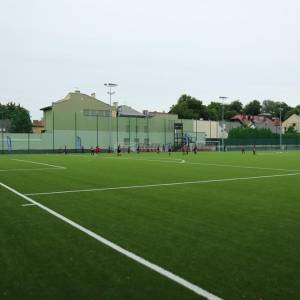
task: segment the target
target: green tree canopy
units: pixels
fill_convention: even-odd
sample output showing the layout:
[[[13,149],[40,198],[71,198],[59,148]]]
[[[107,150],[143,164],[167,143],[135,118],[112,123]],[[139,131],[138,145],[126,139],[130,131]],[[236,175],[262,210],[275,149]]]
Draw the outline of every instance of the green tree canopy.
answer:
[[[183,94],[178,100],[176,104],[172,106],[169,112],[169,113],[178,114],[179,119],[180,118],[191,119],[196,119],[208,117],[207,116],[205,104],[204,106],[201,101],[193,97]]]
[[[259,115],[261,112],[261,105],[259,101],[258,100],[254,100],[250,102],[245,106],[244,110],[244,114],[249,115]]]
[[[267,113],[271,115],[272,117],[276,117],[279,118],[280,116],[280,108],[282,111],[282,119],[285,119],[285,117],[287,114],[292,108],[284,102],[277,102],[270,100],[264,100],[262,104],[262,109],[260,110],[264,113]]]
[[[32,132],[32,123],[31,123],[29,111],[19,105],[16,104],[12,102],[5,104],[0,104],[0,118],[5,120],[6,119],[10,120],[11,124],[10,132],[14,133],[23,133]]]
[[[295,107],[293,108],[292,108],[284,114],[284,119],[286,119],[290,117],[291,115],[295,114],[300,115],[300,105],[299,105]]]

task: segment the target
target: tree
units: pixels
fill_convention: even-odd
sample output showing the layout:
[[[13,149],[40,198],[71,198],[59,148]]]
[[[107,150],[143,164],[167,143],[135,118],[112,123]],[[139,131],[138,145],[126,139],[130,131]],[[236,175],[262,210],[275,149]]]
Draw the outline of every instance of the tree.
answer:
[[[178,114],[179,119],[180,118],[189,119],[195,119],[204,118],[206,114],[206,108],[204,104],[203,106],[202,101],[201,101],[193,97],[183,94],[178,100],[176,104],[172,106],[169,112],[169,113]]]
[[[209,112],[210,116],[210,120],[221,120],[222,118],[222,103],[218,102],[211,102],[207,107],[207,111]]]
[[[228,120],[229,120],[234,116],[238,114],[242,114],[243,110],[243,104],[238,100],[232,102],[228,105],[225,105],[224,110],[225,108],[225,119]]]
[[[264,113],[267,113],[271,115],[273,117],[279,118],[280,116],[280,110],[281,108],[282,115],[282,119],[285,119],[285,117],[287,114],[292,108],[284,102],[277,102],[270,100],[264,100],[262,104],[262,109],[260,110]]]
[[[291,115],[295,114],[300,115],[300,105],[299,105],[294,108],[292,108],[285,113],[284,116],[284,120],[285,120],[291,116]]]
[[[11,102],[10,103],[4,104],[0,104],[0,115],[1,119],[5,119],[10,120],[11,124],[10,132],[14,133],[25,133],[32,132],[32,123],[31,123],[29,111],[19,105],[14,104],[16,103]]]
[[[289,126],[285,132],[285,134],[293,135],[297,135],[298,133],[296,129],[295,130],[295,126]]]
[[[244,110],[244,114],[249,115],[259,115],[261,112],[261,105],[259,101],[258,100],[254,100],[252,101],[245,106]]]
[[[228,109],[231,111],[235,111],[237,115],[238,114],[241,114],[243,110],[243,104],[238,100],[231,102],[229,105]]]

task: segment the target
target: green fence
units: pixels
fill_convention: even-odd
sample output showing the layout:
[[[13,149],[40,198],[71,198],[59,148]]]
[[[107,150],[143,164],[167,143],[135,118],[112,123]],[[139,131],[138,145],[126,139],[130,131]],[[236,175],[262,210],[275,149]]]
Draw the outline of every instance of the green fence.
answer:
[[[174,145],[174,123],[182,122],[184,133],[200,141],[205,139],[205,134],[200,132],[193,132],[193,120],[173,120],[168,118],[154,117],[153,118],[121,117],[115,118],[95,116],[85,116],[80,113],[71,114],[61,113],[56,113],[46,120],[45,132],[40,134],[26,133],[17,133],[1,132],[1,153],[14,152],[41,152],[45,151],[50,152],[60,152],[64,151],[65,147],[70,151],[82,151],[98,145],[106,152],[108,149],[115,150],[119,144],[123,147],[151,147]]]
[[[258,138],[236,139],[226,139],[225,142],[226,150],[228,151],[235,150],[239,150],[243,147],[246,149],[252,149],[254,145],[259,150],[300,150],[300,138],[298,137],[287,137],[284,135],[282,135],[282,139],[280,144],[280,137],[276,138],[272,138],[268,139],[264,138]]]

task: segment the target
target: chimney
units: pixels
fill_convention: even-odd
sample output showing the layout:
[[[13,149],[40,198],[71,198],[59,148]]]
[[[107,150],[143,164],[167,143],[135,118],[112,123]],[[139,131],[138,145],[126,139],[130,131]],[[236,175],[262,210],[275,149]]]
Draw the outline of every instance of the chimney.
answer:
[[[91,97],[96,98],[96,93],[94,91],[92,94],[91,92]]]

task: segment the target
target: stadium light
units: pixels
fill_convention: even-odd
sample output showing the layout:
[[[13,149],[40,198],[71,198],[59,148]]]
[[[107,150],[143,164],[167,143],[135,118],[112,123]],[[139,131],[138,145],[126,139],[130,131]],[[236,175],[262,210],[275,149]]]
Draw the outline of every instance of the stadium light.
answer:
[[[219,98],[222,102],[222,147],[223,151],[225,150],[224,147],[224,101],[229,97],[223,96],[219,96]]]
[[[111,124],[112,112],[112,108],[111,103],[112,95],[116,93],[113,90],[112,92],[112,88],[117,87],[118,85],[114,83],[105,83],[104,86],[106,86],[108,89],[107,93],[109,94],[110,104],[110,114],[109,118],[110,116],[109,123],[109,151],[110,153],[112,139]]]

